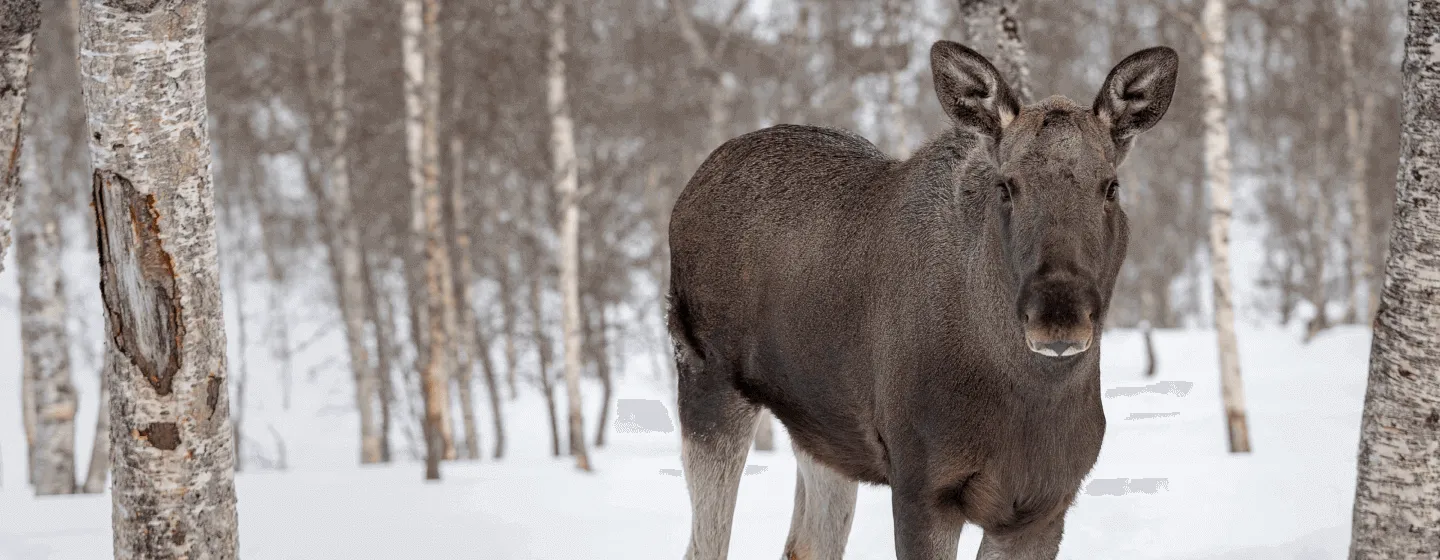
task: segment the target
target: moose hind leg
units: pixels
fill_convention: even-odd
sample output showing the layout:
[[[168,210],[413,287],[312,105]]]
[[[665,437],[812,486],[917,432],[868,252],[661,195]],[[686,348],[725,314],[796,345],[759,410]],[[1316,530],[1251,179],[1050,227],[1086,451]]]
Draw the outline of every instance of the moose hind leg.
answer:
[[[798,474],[796,497],[791,526],[782,560],[841,560],[848,540],[858,492],[859,483],[822,464],[796,445],[795,450]]]
[[[727,557],[738,488],[755,427],[757,408],[743,399],[733,387],[722,381],[731,378],[722,372],[710,371],[708,367],[705,371],[682,371],[679,403],[682,437],[682,464],[692,507],[692,527],[685,560],[723,560]]]

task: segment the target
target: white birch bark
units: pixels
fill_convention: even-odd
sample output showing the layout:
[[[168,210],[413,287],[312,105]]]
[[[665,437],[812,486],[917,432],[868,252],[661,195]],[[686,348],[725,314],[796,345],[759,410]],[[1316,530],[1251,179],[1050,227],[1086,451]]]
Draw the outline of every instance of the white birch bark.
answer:
[[[440,460],[449,454],[448,384],[452,351],[447,324],[447,315],[453,318],[453,309],[446,310],[446,286],[450,268],[441,216],[441,203],[438,185],[437,141],[435,137],[436,113],[431,109],[432,91],[426,81],[439,74],[426,69],[435,61],[433,48],[426,46],[436,22],[438,3],[434,0],[406,0],[402,12],[402,43],[405,84],[407,152],[414,195],[411,200],[419,205],[412,226],[424,272],[423,293],[425,343],[427,347],[421,370],[422,387],[425,403],[426,479],[438,479]]]
[[[1232,282],[1229,261],[1229,235],[1232,214],[1231,173],[1231,152],[1226,117],[1228,98],[1224,59],[1227,23],[1225,0],[1206,0],[1202,10],[1202,49],[1201,66],[1204,140],[1205,179],[1210,197],[1211,213],[1209,236],[1213,290],[1214,319],[1217,336],[1222,392],[1230,451],[1234,453],[1244,453],[1250,450],[1242,382],[1239,367],[1234,315]]]
[[[334,233],[336,255],[333,262],[338,266],[338,300],[345,332],[356,389],[356,403],[360,421],[361,463],[377,463],[383,461],[382,442],[376,408],[378,404],[377,376],[371,365],[366,336],[366,295],[364,287],[364,267],[359,228],[354,219],[347,150],[350,119],[347,97],[346,45],[347,21],[346,7],[341,0],[330,0],[325,3],[331,26],[331,81],[329,89],[329,156],[327,160],[329,226]]]
[[[11,241],[11,224],[20,186],[20,169],[22,138],[22,127],[36,42],[36,35],[41,21],[39,0],[12,0],[4,3],[5,17],[0,23],[0,272],[3,272],[6,254]]]
[[[1440,250],[1440,155],[1440,69],[1433,63],[1440,54],[1440,0],[1409,0],[1408,29],[1402,66],[1402,136],[1396,194],[1383,286],[1372,341],[1369,375],[1361,427],[1350,553],[1350,560],[1440,557],[1440,411],[1440,321]]]
[[[959,0],[959,16],[965,29],[967,44],[991,60],[1022,103],[1029,103],[1031,95],[1027,53],[1016,16],[1016,0]]]
[[[1346,321],[1356,321],[1361,310],[1365,310],[1364,322],[1368,323],[1373,314],[1374,284],[1374,273],[1370,255],[1370,214],[1365,177],[1368,171],[1365,139],[1369,135],[1362,135],[1362,110],[1358,92],[1358,76],[1354,63],[1354,35],[1351,9],[1348,0],[1336,0],[1339,4],[1339,48],[1344,72],[1342,92],[1344,107],[1349,170],[1348,191],[1350,202],[1349,264],[1351,280],[1347,299]]]
[[[552,167],[556,192],[562,209],[560,271],[560,284],[563,302],[562,312],[565,380],[569,425],[570,452],[575,456],[577,469],[591,471],[584,432],[580,384],[584,345],[580,308],[579,279],[579,218],[578,166],[573,125],[567,95],[565,60],[567,54],[565,0],[552,0],[548,15],[550,36],[547,58],[547,106],[550,115]]]
[[[479,437],[474,406],[473,375],[478,350],[476,336],[477,319],[473,310],[472,284],[473,280],[473,260],[471,250],[471,237],[465,197],[465,178],[464,139],[457,131],[450,134],[451,186],[450,193],[451,222],[453,226],[455,298],[459,311],[457,319],[460,323],[456,332],[456,379],[461,407],[464,457],[471,460],[479,460]],[[451,107],[457,116],[463,108],[463,93],[457,90]]]
[[[86,0],[81,3],[81,72],[89,129],[102,296],[106,318],[107,348],[114,365],[110,376],[114,553],[117,559],[188,558],[196,560],[236,558],[237,541],[233,448],[226,374],[226,345],[220,289],[205,91],[205,0]]]
[[[97,409],[96,431],[92,444],[92,449],[87,474],[81,490],[85,493],[102,493],[105,489],[108,480],[110,459],[110,433],[109,429],[110,409],[110,398],[109,379],[113,365],[110,352],[105,352],[101,373],[99,403]]]
[[[70,342],[66,328],[68,309],[60,258],[64,247],[51,175],[38,159],[38,143],[33,142],[23,153],[22,173],[28,196],[18,207],[16,247],[20,296],[21,339],[25,375],[29,378],[35,433],[31,477],[37,495],[67,494],[75,492],[75,418],[78,401],[71,379]]]

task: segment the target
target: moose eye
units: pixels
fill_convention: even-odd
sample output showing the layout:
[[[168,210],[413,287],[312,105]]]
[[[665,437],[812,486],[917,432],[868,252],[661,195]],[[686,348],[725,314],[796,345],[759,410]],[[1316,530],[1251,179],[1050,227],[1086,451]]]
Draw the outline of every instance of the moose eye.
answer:
[[[1112,180],[1107,187],[1106,194],[1106,199],[1110,201],[1116,200],[1120,186],[1117,180]]]
[[[998,181],[996,187],[998,189],[1000,196],[1000,200],[1003,202],[1010,202],[1013,194],[1013,182],[1009,179],[1003,179]]]

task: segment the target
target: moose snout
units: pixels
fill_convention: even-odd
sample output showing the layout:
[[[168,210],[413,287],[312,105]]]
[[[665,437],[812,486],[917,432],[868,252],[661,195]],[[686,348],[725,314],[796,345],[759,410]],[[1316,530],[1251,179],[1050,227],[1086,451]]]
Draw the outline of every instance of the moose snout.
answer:
[[[1022,291],[1021,306],[1021,319],[1024,325],[1025,342],[1030,351],[1053,358],[1068,357],[1085,352],[1091,347],[1095,332],[1094,324],[1098,298],[1091,284],[1073,276],[1062,278],[1042,279],[1031,283]]]

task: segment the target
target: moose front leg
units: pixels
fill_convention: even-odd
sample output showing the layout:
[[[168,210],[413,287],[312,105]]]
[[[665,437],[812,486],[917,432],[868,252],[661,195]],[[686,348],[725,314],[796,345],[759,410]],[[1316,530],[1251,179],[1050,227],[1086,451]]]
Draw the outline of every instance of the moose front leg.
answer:
[[[939,511],[933,499],[926,499],[922,493],[908,491],[902,487],[892,487],[892,505],[894,521],[897,560],[955,560],[958,552],[958,543],[964,522],[953,514],[945,514]]]
[[[1044,525],[1034,525],[1020,530],[991,533],[986,531],[976,560],[1053,560],[1057,558],[1063,531],[1064,519],[1060,517]]]

